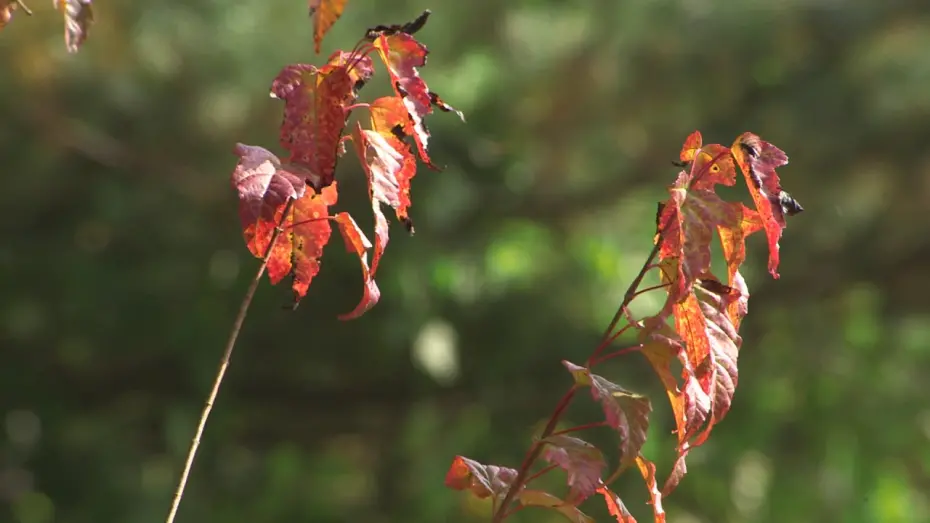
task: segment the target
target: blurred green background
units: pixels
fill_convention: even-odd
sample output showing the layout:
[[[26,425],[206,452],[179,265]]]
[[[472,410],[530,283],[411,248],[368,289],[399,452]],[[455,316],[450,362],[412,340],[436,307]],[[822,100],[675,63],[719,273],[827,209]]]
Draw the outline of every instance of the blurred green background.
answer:
[[[337,239],[327,251],[321,273],[296,313],[284,309],[291,291],[263,283],[246,324],[178,516],[178,522],[465,522],[486,520],[488,507],[442,485],[454,454],[514,467],[570,380],[559,360],[584,361],[651,246],[656,201],[665,198],[681,143],[696,128],[711,142],[728,143],[748,129],[786,150],[792,163],[780,172],[784,186],[806,207],[784,233],[780,281],[768,277],[762,235],[753,237],[745,273],[752,291],[733,409],[705,446],[691,454],[689,475],[665,504],[671,523],[930,522],[930,405],[924,380],[930,376],[930,233],[930,5],[925,1],[546,0],[402,1],[349,0],[345,14],[325,40],[323,58],[336,48],[351,48],[367,27],[410,20],[426,7],[435,13],[417,37],[432,49],[423,76],[434,90],[467,114],[467,125],[442,112],[429,118],[432,156],[445,172],[421,169],[413,188],[416,236],[408,237],[397,223],[380,271],[381,303],[359,321],[338,322],[362,295],[359,268]],[[96,2],[97,23],[79,55],[65,54],[60,20],[47,1],[31,2],[36,17],[19,13],[0,35],[0,202],[4,211],[0,258],[0,522],[125,523],[162,521],[233,316],[258,263],[244,248],[229,180],[237,140],[281,152],[276,139],[283,104],[267,96],[272,77],[288,62],[313,62],[311,28],[303,0]],[[673,456],[670,412],[655,376],[637,355],[606,365],[603,373],[632,390],[651,395],[655,408],[647,451],[665,478]],[[363,174],[349,155],[339,166],[341,206],[370,228]],[[632,471],[615,486],[633,513],[651,522],[642,480]],[[584,399],[567,414],[570,423],[594,420],[598,410]],[[368,99],[389,89],[383,69],[362,93]],[[515,521],[556,522],[558,514],[526,510]],[[655,310],[660,294],[636,301],[638,314]],[[583,507],[600,521],[609,520],[599,499]],[[591,436],[609,450],[610,433]]]

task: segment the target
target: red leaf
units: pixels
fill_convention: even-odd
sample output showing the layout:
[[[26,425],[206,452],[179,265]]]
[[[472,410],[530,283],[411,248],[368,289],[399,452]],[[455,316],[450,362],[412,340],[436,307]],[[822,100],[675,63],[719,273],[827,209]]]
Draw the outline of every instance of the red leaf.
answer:
[[[18,0],[0,0],[0,29],[3,29],[10,21],[13,15],[13,13],[19,6]],[[32,14],[28,10],[26,14]]]
[[[232,183],[239,193],[239,212],[243,230],[259,226],[259,222],[265,222],[274,228],[276,214],[283,209],[288,199],[296,199],[302,197],[306,189],[305,179],[307,173],[299,166],[284,167],[277,156],[264,148],[237,143],[234,151],[240,158],[232,176]],[[264,252],[262,248],[257,254],[253,251],[257,256],[262,256]]]
[[[724,418],[729,409],[738,382],[737,365],[738,351],[742,340],[728,316],[728,306],[739,296],[715,294],[699,286],[695,286],[694,291],[686,300],[675,306],[675,329],[685,342],[685,352],[703,391],[710,397],[711,402],[710,419],[703,435],[694,442],[693,446],[700,445],[709,434],[713,426]]]
[[[662,243],[659,254],[659,260],[678,259],[677,276],[671,278],[673,285],[672,301],[677,302],[684,299],[691,285],[699,278],[709,278],[711,265],[711,245],[713,234],[720,226],[729,227],[739,223],[737,209],[730,204],[723,202],[713,189],[713,185],[726,180],[720,176],[727,168],[719,169],[725,157],[730,158],[725,149],[713,157],[705,158],[705,147],[696,153],[699,160],[692,164],[691,174],[682,171],[675,183],[669,187],[670,198],[662,207],[658,220]],[[718,168],[711,173],[710,168]],[[697,179],[701,183],[691,183]]]
[[[602,486],[596,490],[604,497],[609,513],[615,518],[618,523],[636,523],[635,519],[625,506],[619,496],[612,491],[606,486]]]
[[[348,320],[358,318],[377,304],[380,297],[380,291],[373,277],[374,270],[369,270],[367,258],[367,251],[373,246],[349,214],[344,211],[335,216],[335,220],[345,241],[347,251],[356,254],[359,258],[363,274],[364,288],[363,298],[352,312],[339,316],[340,320]]]
[[[293,276],[292,288],[295,296],[295,306],[305,295],[313,278],[319,271],[319,259],[331,235],[328,208],[336,203],[338,195],[335,183],[317,193],[304,182],[308,172],[301,166],[282,164],[275,155],[263,148],[239,143],[235,149],[239,161],[232,175],[232,183],[239,193],[239,214],[247,247],[255,257],[262,259],[275,229],[280,223],[282,231],[271,250],[267,265],[268,276],[272,284],[276,284],[289,275]],[[283,216],[288,199],[295,199],[287,217]]]
[[[519,502],[524,506],[533,506],[551,509],[557,511],[562,514],[565,518],[574,523],[595,523],[594,520],[582,512],[578,507],[547,492],[536,490],[522,490],[518,497]]]
[[[729,221],[716,225],[728,271],[728,285],[741,294],[739,299],[731,302],[728,308],[728,315],[735,329],[738,330],[742,319],[748,312],[748,303],[749,293],[745,280],[738,270],[745,259],[745,239],[762,228],[762,222],[758,212],[747,208],[741,203],[729,203],[733,212],[728,213]]]
[[[91,4],[91,0],[55,0],[56,7],[63,13],[65,30],[64,35],[67,51],[70,53],[76,53],[85,41],[87,37],[89,28],[94,21]]]
[[[341,66],[327,66],[323,70],[307,64],[292,64],[282,69],[272,84],[271,95],[285,102],[284,117],[281,125],[280,138],[281,145],[291,153],[290,162],[304,166],[309,170],[308,183],[319,190],[333,182],[340,143],[347,116],[347,107],[355,100],[354,79],[348,68]]]
[[[662,505],[662,493],[658,490],[655,475],[655,465],[651,462],[639,455],[636,459],[636,463],[646,483],[647,489],[650,495],[653,512],[655,516],[655,523],[665,523],[666,519],[664,509]]]
[[[589,443],[578,438],[562,435],[554,435],[541,440],[545,447],[543,457],[547,462],[555,464],[567,472],[567,482],[571,490],[568,498],[572,504],[577,504],[591,496],[602,483],[601,476],[603,469],[606,465],[603,454],[595,447]]]
[[[735,184],[736,172],[732,157],[727,148],[719,144],[710,144],[702,147],[702,137],[700,131],[696,131],[687,137],[680,154],[680,160],[691,163],[690,175],[695,181],[695,188],[713,189],[714,184],[720,184],[731,186]]]
[[[321,49],[321,43],[325,35],[336,21],[341,15],[348,0],[309,0],[309,15],[314,18],[314,34],[315,52],[319,53]]]
[[[649,415],[652,409],[649,399],[644,396],[630,392],[602,377],[592,373],[587,368],[579,366],[567,361],[562,361],[563,365],[571,372],[577,385],[590,386],[592,396],[595,400],[600,402],[608,424],[619,433],[621,440],[621,463],[629,464],[639,452],[645,442],[649,421]]]
[[[517,470],[510,468],[483,464],[462,456],[456,456],[451,465],[445,479],[445,486],[457,490],[468,490],[477,497],[482,499],[492,496],[496,498],[504,496],[517,476]]]
[[[388,69],[397,96],[401,97],[413,123],[413,135],[423,162],[432,166],[427,150],[430,136],[423,122],[423,118],[432,112],[432,106],[435,105],[444,111],[457,113],[464,122],[463,114],[441,100],[438,95],[430,92],[426,84],[419,75],[418,68],[426,65],[427,48],[407,33],[399,32],[394,34],[379,34],[375,40],[374,45]]]
[[[782,189],[776,169],[789,163],[785,153],[770,143],[762,140],[752,133],[744,133],[738,137],[731,148],[732,154],[744,175],[750,194],[761,217],[768,241],[769,249],[768,269],[773,278],[779,278],[777,270],[779,263],[779,240],[786,225],[785,216],[796,214],[804,210],[798,202]]]
[[[320,70],[324,73],[334,68],[343,68],[347,71],[354,86],[354,97],[358,97],[358,92],[364,85],[374,74],[373,62],[370,56],[353,52],[348,52],[339,50],[334,52],[329,58],[326,65]]]

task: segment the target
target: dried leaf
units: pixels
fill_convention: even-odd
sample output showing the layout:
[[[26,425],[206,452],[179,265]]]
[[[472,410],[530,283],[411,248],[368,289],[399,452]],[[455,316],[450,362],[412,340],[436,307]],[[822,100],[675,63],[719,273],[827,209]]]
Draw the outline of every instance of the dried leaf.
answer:
[[[578,507],[571,503],[562,500],[556,496],[544,491],[536,490],[524,490],[519,493],[518,499],[521,504],[525,506],[533,506],[551,509],[559,512],[572,523],[595,523],[594,519],[583,513]]]
[[[380,297],[380,291],[373,277],[374,269],[369,270],[367,251],[373,246],[349,214],[344,211],[335,215],[335,220],[345,241],[347,251],[356,254],[359,258],[363,274],[364,292],[362,299],[352,312],[339,316],[340,320],[348,320],[358,318],[377,304]]]
[[[541,442],[546,446],[542,456],[547,462],[555,464],[567,472],[567,482],[570,488],[568,499],[572,504],[577,504],[591,496],[602,483],[601,474],[606,465],[603,454],[595,447],[589,443],[578,438],[562,435],[556,435],[545,438]]]
[[[342,14],[348,0],[309,0],[309,15],[314,19],[313,23],[314,27],[314,44],[316,54],[320,53],[322,40],[326,34]]]
[[[391,35],[399,33],[404,33],[412,35],[421,29],[426,23],[432,12],[428,9],[422,12],[415,20],[403,24],[385,25],[379,25],[366,31],[365,39],[372,42],[382,35]]]
[[[662,503],[662,493],[658,490],[655,475],[655,465],[651,462],[639,455],[636,459],[636,463],[646,483],[647,489],[649,492],[655,518],[655,523],[665,523],[666,519],[665,512]]]
[[[18,0],[0,0],[0,29],[3,29],[11,20],[14,12],[19,6]]]
[[[628,510],[618,495],[605,486],[602,486],[596,491],[604,497],[609,513],[615,518],[618,523],[636,523],[636,520]]]
[[[789,163],[785,153],[770,143],[751,133],[744,133],[738,137],[731,148],[732,154],[744,175],[748,188],[762,221],[768,241],[769,251],[768,269],[773,278],[779,278],[777,270],[779,263],[779,242],[783,230],[786,226],[785,215],[794,215],[804,210],[799,203],[782,189],[776,169]]]
[[[291,153],[289,162],[304,166],[310,173],[306,181],[318,190],[329,185],[334,179],[340,141],[345,127],[348,106],[355,100],[354,79],[347,66],[333,66],[320,69],[308,64],[293,64],[283,68],[273,82],[270,95],[286,102],[280,133],[280,144]]]
[[[426,84],[419,75],[418,69],[426,64],[427,48],[407,33],[399,32],[394,34],[381,34],[374,40],[374,45],[388,69],[397,96],[401,97],[413,123],[413,137],[417,145],[421,160],[428,165],[433,166],[427,152],[429,138],[430,136],[422,119],[432,112],[433,104],[444,111],[457,113],[464,122],[463,114],[441,100],[435,93],[431,93]]]
[[[462,456],[456,456],[451,465],[445,479],[445,486],[457,490],[468,490],[477,497],[481,499],[493,496],[499,498],[504,496],[517,476],[517,470],[510,468],[483,464]]]

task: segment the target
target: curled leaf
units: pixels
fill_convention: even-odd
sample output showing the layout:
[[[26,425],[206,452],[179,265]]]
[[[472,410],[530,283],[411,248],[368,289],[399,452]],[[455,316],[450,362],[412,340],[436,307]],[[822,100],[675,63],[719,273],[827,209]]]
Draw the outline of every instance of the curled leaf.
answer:
[[[445,480],[445,486],[457,490],[467,490],[477,497],[481,499],[493,496],[499,498],[505,495],[517,476],[517,471],[511,468],[492,465],[486,465],[462,456],[456,456],[453,461],[447,473]]]
[[[663,494],[658,489],[655,474],[655,465],[651,462],[641,456],[636,457],[636,463],[643,477],[650,495],[651,501],[655,518],[655,523],[665,523],[666,519],[665,512],[662,503]]]
[[[799,213],[804,210],[797,201],[782,189],[776,169],[789,163],[785,153],[770,143],[751,133],[744,133],[738,137],[731,148],[732,154],[744,175],[750,194],[761,217],[768,241],[769,251],[768,269],[773,278],[779,278],[777,270],[779,263],[779,240],[786,225],[785,216]]]
[[[457,113],[464,122],[463,114],[441,100],[435,93],[431,93],[426,84],[419,75],[418,69],[426,64],[427,48],[407,33],[400,32],[393,34],[381,34],[374,40],[374,45],[388,69],[397,96],[401,97],[413,123],[413,136],[422,161],[428,165],[433,165],[427,153],[428,143],[430,136],[422,119],[432,112],[433,104],[444,111]]]
[[[363,275],[364,293],[361,300],[354,310],[338,317],[342,320],[356,319],[376,305],[380,297],[380,291],[373,277],[373,270],[369,270],[367,251],[373,246],[349,214],[344,211],[335,216],[335,220],[345,241],[347,251],[357,255],[360,261]]]
[[[91,0],[54,0],[57,8],[62,12],[64,19],[64,37],[67,51],[70,53],[76,53],[85,41],[87,37],[90,25],[94,22],[94,18],[91,4]]]
[[[617,523],[636,523],[636,521],[617,494],[616,494],[606,486],[603,485],[597,489],[597,492],[603,496],[608,509],[608,512],[616,519]]]
[[[382,35],[391,35],[399,33],[404,33],[412,35],[421,29],[426,23],[431,13],[430,9],[425,9],[415,20],[403,24],[385,25],[379,25],[366,31],[365,40],[373,41]]]

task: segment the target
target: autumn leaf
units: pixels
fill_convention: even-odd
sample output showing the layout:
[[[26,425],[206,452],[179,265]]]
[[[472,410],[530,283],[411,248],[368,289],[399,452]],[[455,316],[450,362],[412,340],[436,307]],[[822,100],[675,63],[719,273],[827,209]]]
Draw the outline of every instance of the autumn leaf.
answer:
[[[232,176],[232,184],[239,194],[239,212],[244,230],[261,222],[269,222],[274,224],[275,215],[282,209],[289,199],[297,199],[304,195],[306,188],[305,180],[306,174],[300,166],[283,166],[278,157],[264,148],[237,143],[234,151],[240,158]]]
[[[432,112],[433,105],[446,112],[454,112],[464,121],[463,114],[446,103],[435,93],[431,92],[419,74],[418,69],[426,64],[427,48],[407,33],[400,32],[393,34],[379,34],[374,41],[374,46],[387,67],[397,96],[401,97],[413,123],[413,136],[422,161],[428,165],[433,166],[427,151],[430,136],[422,119]]]
[[[272,83],[271,96],[285,101],[284,114],[280,132],[280,144],[291,153],[289,162],[304,166],[309,172],[308,183],[318,190],[329,185],[334,180],[340,142],[346,121],[348,107],[355,99],[355,80],[347,67],[335,65],[322,69],[306,64],[292,64],[282,69]]]
[[[430,9],[425,9],[415,20],[403,24],[385,25],[379,25],[366,31],[365,39],[373,42],[381,35],[391,35],[399,33],[405,33],[409,35],[413,35],[425,25],[431,13]]]
[[[386,204],[394,208],[399,219],[408,225],[407,208],[410,202],[409,197],[410,179],[415,171],[415,160],[404,143],[390,134],[386,135],[373,131],[363,129],[358,123],[352,135],[354,145],[368,178],[369,194],[375,219],[375,250],[372,263],[372,273],[376,271],[380,259],[389,240],[389,226],[381,210],[381,204]],[[412,225],[407,227],[412,231]]]
[[[731,148],[732,154],[744,175],[751,196],[762,221],[768,242],[769,250],[768,270],[774,279],[779,277],[777,270],[779,263],[779,240],[786,225],[785,216],[799,213],[804,210],[797,201],[782,189],[776,169],[789,163],[787,155],[775,146],[751,133],[743,133],[736,140]]]
[[[519,493],[518,500],[521,504],[528,507],[532,506],[551,509],[560,513],[572,523],[595,523],[594,519],[583,513],[578,507],[571,503],[564,501],[556,496],[544,491],[536,490],[524,490]]]
[[[363,275],[364,291],[363,297],[354,310],[347,314],[338,316],[342,320],[356,319],[376,305],[380,297],[380,291],[374,279],[374,269],[369,269],[367,258],[367,252],[373,246],[349,214],[344,211],[335,215],[335,220],[345,241],[347,251],[357,255],[360,261]]]
[[[325,35],[336,21],[341,16],[347,2],[347,0],[309,0],[309,14],[313,19],[315,53],[320,53],[321,47],[321,43]]]
[[[477,497],[482,499],[493,496],[497,498],[504,496],[517,476],[517,472],[514,468],[501,467],[493,465],[486,465],[462,456],[456,456],[453,461],[447,473],[445,480],[445,486],[457,490],[467,490]]]
[[[17,0],[0,0],[0,29],[3,29],[11,20],[14,12],[20,5],[23,5],[23,10],[29,15],[33,14],[30,10],[26,9],[24,5]]]
[[[646,483],[647,489],[650,495],[653,511],[655,518],[655,523],[665,523],[666,519],[665,512],[662,503],[663,494],[659,490],[657,486],[657,481],[655,476],[656,470],[654,464],[641,456],[637,456],[636,463]]]
[[[617,523],[636,523],[636,521],[617,494],[616,494],[606,486],[602,485],[596,491],[603,496],[609,513],[616,519]]]
[[[592,373],[588,369],[563,360],[563,365],[571,372],[576,384],[582,386],[589,386],[594,400],[600,402],[608,425],[617,431],[620,437],[621,461],[623,465],[629,464],[639,452],[645,442],[649,421],[649,415],[652,409],[649,399],[644,396],[630,392],[602,377]]]
[[[567,473],[567,482],[570,488],[570,493],[568,498],[572,504],[577,504],[591,496],[602,482],[601,477],[603,469],[606,465],[603,454],[595,447],[589,443],[578,438],[562,435],[556,435],[545,438],[540,443],[546,446],[542,456],[547,462],[557,465]]]
[[[332,69],[339,68],[344,68],[348,73],[350,78],[353,83],[353,95],[357,98],[360,90],[374,74],[373,61],[367,54],[355,52],[349,52],[338,50],[330,56],[325,66],[321,70],[324,74]]]
[[[712,189],[715,184],[730,186],[734,185],[736,180],[736,172],[732,157],[729,153],[729,149],[719,144],[702,145],[702,135],[698,130],[687,137],[680,154],[680,159],[686,165],[690,164],[690,176],[694,181],[695,188],[701,188]]]
[[[662,205],[658,219],[660,244],[659,260],[678,259],[677,274],[672,280],[672,301],[680,301],[687,295],[689,287],[699,278],[710,276],[711,262],[711,246],[713,235],[719,224],[726,226],[739,222],[733,207],[722,200],[713,190],[714,184],[727,181],[724,168],[711,172],[712,168],[722,164],[724,157],[730,157],[725,149],[708,159],[696,161],[692,166],[691,173],[681,172],[673,185],[669,187],[670,199]],[[696,158],[704,158],[704,148],[694,153]],[[698,179],[701,183],[692,183]]]
[[[734,327],[738,331],[742,319],[748,312],[748,304],[749,292],[745,280],[738,270],[746,257],[745,241],[750,235],[762,229],[762,221],[758,212],[746,207],[740,202],[730,203],[731,211],[727,213],[727,220],[717,224],[717,230],[728,272],[728,285],[740,294],[739,299],[732,301],[728,306],[728,315]]]
[[[91,0],[55,0],[56,6],[63,13],[65,32],[64,30],[66,48],[69,53],[76,53],[87,38],[89,27],[94,21],[91,3]]]

